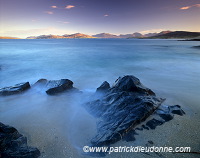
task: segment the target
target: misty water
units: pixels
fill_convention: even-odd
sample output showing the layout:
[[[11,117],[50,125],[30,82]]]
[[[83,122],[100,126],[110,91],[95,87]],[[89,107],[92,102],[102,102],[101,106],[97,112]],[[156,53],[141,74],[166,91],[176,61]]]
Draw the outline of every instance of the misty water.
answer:
[[[173,105],[177,104],[181,105],[186,114],[185,116],[176,116],[175,119],[152,131],[142,131],[136,138],[136,142],[130,142],[120,141],[113,145],[139,145],[144,146],[148,140],[152,140],[158,146],[188,146],[192,147],[193,151],[199,151],[200,141],[199,133],[200,105],[200,49],[191,47],[200,45],[198,41],[189,41],[191,42],[172,40],[124,39],[48,39],[44,40],[0,40],[0,87],[10,86],[22,82],[29,81],[31,85],[41,78],[45,78],[50,80],[67,78],[73,81],[75,87],[83,91],[82,95],[75,93],[66,93],[56,96],[48,96],[39,88],[35,87],[22,94],[5,97],[0,97],[0,122],[13,126],[19,130],[19,132],[26,136],[30,145],[37,147],[42,153],[41,157],[53,158],[74,157],[88,157],[81,153],[83,145],[90,145],[90,139],[96,134],[96,120],[81,106],[103,81],[107,81],[112,84],[119,76],[128,75],[133,75],[139,78],[143,84],[154,91],[159,96],[167,99],[165,104]],[[130,157],[135,154],[139,157],[148,157],[148,155],[132,153],[115,153],[105,157]],[[177,155],[181,157],[188,157],[184,155]],[[170,157],[174,157],[173,153]]]

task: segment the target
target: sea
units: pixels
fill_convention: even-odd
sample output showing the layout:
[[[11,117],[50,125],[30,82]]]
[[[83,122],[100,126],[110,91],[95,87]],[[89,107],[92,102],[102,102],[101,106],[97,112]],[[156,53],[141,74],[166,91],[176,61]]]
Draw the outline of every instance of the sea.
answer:
[[[60,79],[69,79],[73,81],[75,87],[84,92],[84,97],[80,99],[74,94],[55,96],[48,96],[40,89],[34,88],[20,95],[16,95],[5,97],[0,97],[0,122],[13,126],[21,133],[28,138],[28,145],[37,147],[41,152],[41,157],[49,158],[80,157],[94,157],[83,152],[83,146],[90,145],[90,141],[96,132],[96,119],[87,112],[81,105],[84,101],[88,101],[89,96],[95,92],[102,82],[107,81],[112,85],[119,76],[129,75],[133,75],[140,79],[143,85],[153,90],[159,97],[166,98],[165,104],[170,105],[180,105],[186,114],[183,116],[177,116],[172,120],[158,127],[154,130],[139,131],[135,141],[126,141],[122,140],[112,145],[115,146],[143,146],[148,145],[148,141],[153,141],[153,146],[163,146],[182,147],[189,146],[193,152],[200,152],[200,93],[200,49],[196,47],[200,45],[199,41],[187,41],[164,39],[6,39],[8,40],[0,39],[0,86],[1,88],[28,81],[32,85],[39,79],[57,80]],[[138,157],[145,158],[150,156],[155,157],[195,157],[200,155],[181,153],[176,154],[168,153],[131,153],[117,152],[119,153],[106,154],[105,157]]]

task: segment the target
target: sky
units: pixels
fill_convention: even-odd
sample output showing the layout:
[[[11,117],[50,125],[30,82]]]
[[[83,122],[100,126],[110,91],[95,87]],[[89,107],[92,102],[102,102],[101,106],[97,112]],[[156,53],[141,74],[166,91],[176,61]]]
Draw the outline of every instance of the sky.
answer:
[[[165,30],[180,31],[191,31],[200,32],[200,0],[0,0],[0,36],[7,36],[24,38],[29,36],[33,36],[45,34],[53,34],[58,35],[78,33],[77,32],[93,35],[98,33],[127,34],[137,32],[143,33],[160,32]]]

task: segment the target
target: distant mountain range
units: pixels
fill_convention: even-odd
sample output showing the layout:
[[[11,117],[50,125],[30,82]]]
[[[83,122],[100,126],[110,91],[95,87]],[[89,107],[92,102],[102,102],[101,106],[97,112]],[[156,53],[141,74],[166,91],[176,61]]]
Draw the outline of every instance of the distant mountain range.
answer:
[[[200,32],[196,32],[178,31],[163,31],[159,33],[152,33],[144,34],[144,35],[140,33],[136,32],[132,34],[122,34],[118,35],[107,33],[102,33],[90,36],[91,35],[88,35],[80,33],[71,34],[59,35],[49,35],[31,36],[26,38],[29,39],[55,39],[72,38],[131,38],[148,39],[185,39],[200,38]],[[19,38],[9,37],[0,37],[0,39],[17,39]]]
[[[68,38],[95,38],[95,37],[84,34],[78,33],[74,34],[72,34],[70,35],[66,34],[61,36],[59,35],[47,35],[33,36],[27,37],[27,39],[53,39]]]
[[[135,32],[137,33],[130,34],[126,34],[122,35],[124,34],[116,35],[108,33],[102,33],[94,35],[93,36],[93,37],[102,38],[132,38],[130,37],[134,38],[138,38],[144,36],[142,34]]]
[[[47,39],[64,38],[134,38],[157,39],[187,39],[200,37],[200,32],[196,32],[178,31],[163,31],[159,33],[150,33],[142,35],[141,33],[136,32],[132,34],[122,34],[118,35],[107,33],[102,33],[90,36],[90,35],[83,34],[79,33],[68,35],[64,35],[60,36],[56,35],[45,35],[30,37],[26,38],[28,39]]]
[[[94,37],[99,38],[118,38],[118,36],[113,34],[107,33],[102,33],[98,34],[92,36]]]

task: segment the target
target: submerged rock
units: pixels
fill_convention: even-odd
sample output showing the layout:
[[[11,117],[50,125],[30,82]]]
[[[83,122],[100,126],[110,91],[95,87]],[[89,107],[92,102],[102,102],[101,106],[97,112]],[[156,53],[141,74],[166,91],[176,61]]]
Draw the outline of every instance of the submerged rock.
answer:
[[[0,91],[0,95],[5,96],[16,94],[18,94],[30,88],[30,86],[29,82],[23,82],[25,83],[20,83],[13,86],[1,88]]]
[[[151,90],[142,85],[139,79],[133,76],[125,76],[121,78],[118,78],[113,86],[109,89],[107,91],[103,96],[93,101],[86,103],[86,107],[92,115],[99,118],[99,121],[97,123],[97,135],[92,139],[91,143],[96,146],[99,145],[107,145],[115,142],[119,140],[137,125],[143,121],[155,111],[162,103],[164,99],[156,97],[155,93]]]
[[[41,79],[39,80],[34,84],[35,86],[38,85],[43,86],[45,90],[48,95],[53,95],[63,92],[67,90],[74,89],[73,87],[73,83],[72,81],[68,79],[54,80],[49,80],[49,81],[45,79]]]
[[[5,158],[38,158],[40,155],[40,151],[36,148],[27,146],[27,138],[22,135],[13,127],[6,125],[5,125],[2,123],[0,123],[0,157]]]

